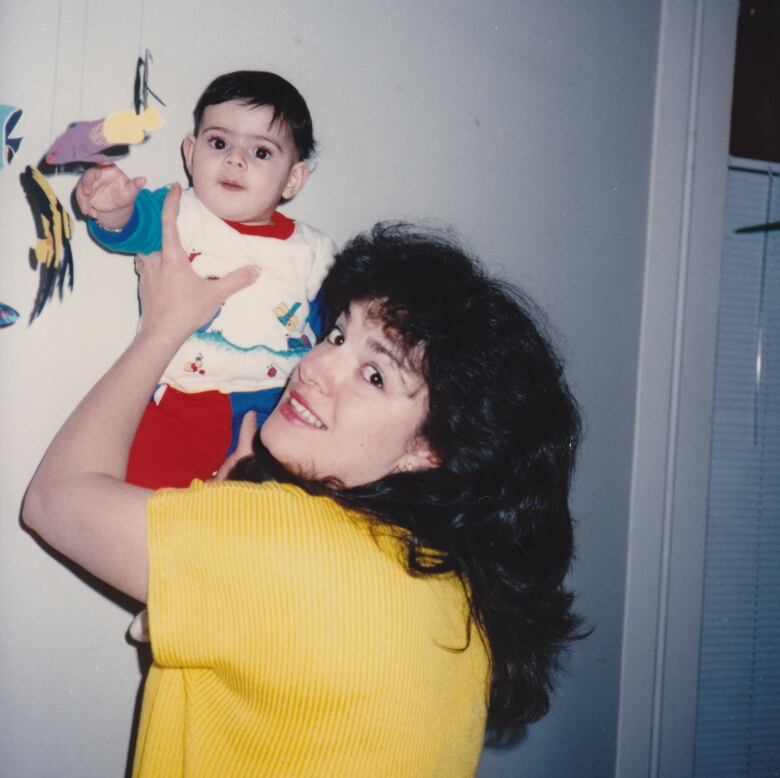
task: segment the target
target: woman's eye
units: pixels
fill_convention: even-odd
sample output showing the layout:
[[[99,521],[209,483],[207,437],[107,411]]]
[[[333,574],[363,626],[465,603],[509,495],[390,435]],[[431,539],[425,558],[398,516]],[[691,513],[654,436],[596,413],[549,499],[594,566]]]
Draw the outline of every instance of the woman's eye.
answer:
[[[377,388],[383,388],[384,384],[381,373],[372,365],[367,365],[361,368],[361,374],[366,381]]]
[[[259,147],[254,150],[254,156],[261,160],[265,160],[270,158],[271,154],[270,150],[264,147]]]
[[[340,328],[336,326],[329,333],[326,338],[326,341],[332,345],[341,346],[344,342],[344,337],[342,332]]]
[[[215,150],[222,150],[226,148],[226,143],[222,138],[218,137],[214,137],[208,140],[208,145]]]

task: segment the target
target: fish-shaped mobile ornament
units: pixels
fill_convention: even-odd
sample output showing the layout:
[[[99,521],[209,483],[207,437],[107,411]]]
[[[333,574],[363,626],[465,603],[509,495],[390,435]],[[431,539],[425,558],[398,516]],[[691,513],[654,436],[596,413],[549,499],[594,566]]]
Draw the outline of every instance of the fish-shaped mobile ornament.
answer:
[[[66,282],[69,289],[73,289],[74,269],[70,240],[72,232],[72,220],[47,181],[41,168],[48,173],[57,171],[60,166],[85,165],[109,163],[128,153],[128,145],[142,143],[150,131],[163,127],[164,121],[157,107],[148,105],[149,94],[164,106],[162,100],[148,87],[148,73],[151,54],[147,48],[143,58],[138,59],[134,83],[134,107],[119,110],[101,119],[72,122],[57,138],[45,154],[38,167],[27,166],[20,179],[33,212],[37,233],[37,241],[30,253],[34,264],[40,269],[39,286],[30,319],[30,323],[39,315],[56,290],[61,299]],[[16,109],[19,115],[8,113],[6,123],[12,123],[3,136],[7,139],[22,112]],[[8,140],[5,147],[17,151],[21,139]],[[5,326],[0,315],[0,327]],[[0,112],[0,121],[5,116]]]
[[[45,162],[52,167],[74,163],[110,163],[127,154],[129,145],[142,143],[150,132],[164,126],[164,120],[156,107],[148,105],[150,95],[161,104],[166,105],[148,85],[149,65],[153,60],[151,52],[146,48],[143,58],[139,57],[137,61],[134,82],[133,108],[125,108],[100,119],[72,122],[54,142],[44,156]]]
[[[2,104],[0,107],[0,127],[2,127],[2,139],[3,143],[2,154],[0,157],[0,170],[5,165],[9,165],[13,158],[18,151],[22,141],[22,137],[11,137],[22,114],[22,110],[14,106]]]
[[[22,184],[33,212],[39,237],[31,253],[40,271],[39,285],[30,319],[30,323],[39,315],[56,290],[61,298],[66,280],[70,291],[73,287],[74,276],[73,259],[70,243],[71,233],[71,217],[63,207],[47,180],[37,168],[27,166],[21,176]]]
[[[0,169],[9,164],[18,151],[22,141],[22,137],[11,137],[22,114],[22,110],[12,105],[0,104],[0,127],[2,127],[2,152],[0,156]],[[19,319],[19,313],[10,305],[0,302],[0,329],[13,325]]]
[[[22,115],[22,109],[12,105],[4,105],[0,106],[0,125],[3,135],[3,147],[0,156],[0,169],[9,164],[19,150],[22,143],[22,138],[12,138],[11,136]],[[19,312],[6,303],[0,303],[0,329],[11,326],[19,317]]]
[[[14,308],[9,305],[4,303],[0,303],[0,328],[4,328],[10,326],[16,322],[19,317],[19,313]]]
[[[149,64],[154,61],[150,50],[146,49],[143,57],[138,57],[134,82],[134,107],[136,114],[140,114],[142,108],[147,109],[150,95],[165,108],[166,105],[160,97],[150,88],[148,83],[149,73]]]
[[[132,108],[123,109],[98,120],[72,122],[54,142],[44,157],[47,164],[54,166],[70,164],[76,162],[99,163],[112,162],[127,153],[127,145],[140,143],[145,140],[147,132],[163,126],[164,120],[155,106],[147,107],[141,114],[136,114]],[[111,149],[113,153],[106,153]]]

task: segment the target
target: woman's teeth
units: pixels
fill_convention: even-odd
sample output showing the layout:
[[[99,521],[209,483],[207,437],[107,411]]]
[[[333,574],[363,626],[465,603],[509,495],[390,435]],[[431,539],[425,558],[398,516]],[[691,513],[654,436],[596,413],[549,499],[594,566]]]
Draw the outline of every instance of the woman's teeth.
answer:
[[[300,418],[310,425],[318,429],[324,429],[325,425],[301,403],[294,398],[292,396],[289,401],[292,407]]]

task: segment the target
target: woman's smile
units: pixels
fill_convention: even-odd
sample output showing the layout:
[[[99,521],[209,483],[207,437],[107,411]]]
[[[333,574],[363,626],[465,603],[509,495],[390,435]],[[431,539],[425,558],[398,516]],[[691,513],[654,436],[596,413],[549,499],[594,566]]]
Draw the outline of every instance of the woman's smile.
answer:
[[[280,406],[280,413],[289,421],[293,423],[299,423],[303,422],[306,426],[321,430],[327,429],[327,427],[308,407],[299,393],[292,391],[286,401]]]

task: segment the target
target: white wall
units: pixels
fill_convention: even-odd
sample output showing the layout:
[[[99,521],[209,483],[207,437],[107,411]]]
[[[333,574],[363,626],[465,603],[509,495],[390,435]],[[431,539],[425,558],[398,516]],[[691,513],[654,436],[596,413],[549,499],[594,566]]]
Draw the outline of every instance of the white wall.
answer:
[[[238,68],[272,69],[290,78],[308,99],[322,151],[315,174],[288,212],[329,231],[339,243],[380,218],[439,218],[454,223],[486,262],[527,287],[549,310],[569,361],[572,384],[585,410],[587,435],[577,476],[578,562],[573,578],[580,609],[596,632],[575,649],[551,712],[513,751],[485,752],[480,776],[611,775],[615,749],[631,459],[659,8],[648,0],[483,1],[401,0],[389,4],[352,0],[329,5],[307,0],[234,3],[230,10],[210,2],[5,0],[0,6],[0,102],[23,107],[21,154],[0,172],[0,300],[15,306],[24,319],[0,333],[0,426],[4,455],[0,471],[0,763],[8,776],[107,776],[122,775],[138,677],[136,654],[123,638],[128,614],[45,554],[18,526],[18,509],[26,483],[54,431],[85,390],[131,338],[135,320],[134,277],[128,260],[105,254],[90,244],[80,223],[74,238],[76,290],[53,302],[29,328],[27,322],[38,279],[26,260],[35,229],[17,179],[25,164],[34,164],[69,120],[98,118],[131,102],[134,61],[145,46],[152,50],[151,86],[166,102],[167,125],[129,155],[124,168],[160,184],[183,178],[177,149],[199,92],[215,74]],[[61,175],[50,179],[65,203],[76,177]]]

